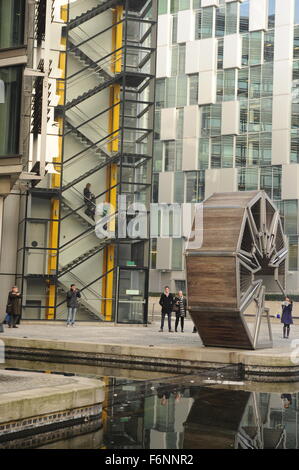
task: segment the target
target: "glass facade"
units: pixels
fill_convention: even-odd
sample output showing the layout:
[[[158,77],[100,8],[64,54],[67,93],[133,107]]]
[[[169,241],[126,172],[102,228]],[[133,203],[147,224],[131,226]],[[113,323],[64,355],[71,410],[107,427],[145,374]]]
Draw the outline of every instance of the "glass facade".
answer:
[[[265,25],[254,30],[249,0],[241,1],[229,1],[219,0],[218,5],[203,5],[201,0],[194,0],[190,2],[172,2],[168,0],[160,3],[160,14],[168,13],[172,18],[171,72],[158,76],[156,93],[157,101],[156,120],[155,175],[167,170],[174,173],[174,191],[170,195],[170,202],[191,203],[201,201],[205,198],[207,170],[221,171],[225,169],[234,169],[237,190],[265,190],[271,199],[280,207],[290,244],[289,266],[291,271],[298,271],[298,235],[297,221],[298,213],[297,200],[284,200],[287,185],[285,175],[287,165],[299,163],[299,0],[294,1],[294,24],[287,27],[294,28],[292,89],[289,93],[292,108],[288,124],[284,124],[283,131],[277,131],[277,106],[274,97],[281,94],[277,89],[279,79],[282,88],[284,79],[278,78],[277,60],[273,56],[286,46],[277,43],[281,40],[277,35],[276,24],[277,11],[283,8],[282,4],[273,0],[267,0],[265,8]],[[190,138],[182,135],[167,141],[160,140],[161,121],[160,117],[162,108],[177,108],[177,119],[181,120],[178,128],[182,129],[184,109],[191,106],[198,107],[197,131],[192,139],[197,143],[190,146]],[[200,67],[190,65],[189,41],[194,42],[194,52],[197,40],[213,39],[216,44],[216,63],[205,69],[207,58],[201,59],[202,51],[199,56]],[[226,36],[238,35],[240,42],[240,63],[234,67],[227,68]],[[238,103],[236,114],[239,125],[235,132],[229,134],[222,132],[227,123],[223,121],[224,106],[228,106],[232,103]],[[179,12],[186,9],[190,11],[189,21],[194,27],[186,43],[181,40],[177,44],[178,34],[182,36]],[[274,146],[282,139],[289,139],[290,150],[280,159],[273,159]],[[216,93],[209,87],[206,70],[212,70],[211,79],[216,78]],[[281,135],[274,144],[273,135]],[[194,69],[191,74],[186,73],[187,68]],[[207,89],[208,98],[204,95]],[[198,156],[193,158],[193,152]]]
[[[22,81],[22,66],[17,66],[15,67],[0,67],[0,156],[11,155],[15,155],[19,154],[19,140],[20,118],[21,99]]]
[[[0,49],[18,47],[22,45],[24,41],[24,22],[25,4],[25,0],[0,0]]]

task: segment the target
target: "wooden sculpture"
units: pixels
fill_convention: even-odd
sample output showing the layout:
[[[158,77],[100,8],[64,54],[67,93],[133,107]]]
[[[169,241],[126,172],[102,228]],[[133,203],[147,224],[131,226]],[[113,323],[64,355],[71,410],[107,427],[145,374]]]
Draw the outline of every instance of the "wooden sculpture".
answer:
[[[268,310],[265,306],[265,289],[273,291],[278,288],[285,296],[286,261],[288,251],[279,212],[264,191],[250,191],[252,192],[215,193],[203,203],[202,209],[198,206],[197,211],[202,210],[202,219],[195,217],[186,253],[187,288],[189,309],[192,319],[205,346],[250,349],[272,347],[272,336]]]

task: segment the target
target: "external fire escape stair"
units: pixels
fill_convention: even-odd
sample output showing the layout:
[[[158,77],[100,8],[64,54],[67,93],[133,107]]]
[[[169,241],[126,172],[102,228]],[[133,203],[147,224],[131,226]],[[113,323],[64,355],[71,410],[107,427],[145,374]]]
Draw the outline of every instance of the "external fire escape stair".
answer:
[[[78,47],[69,39],[68,38],[68,42],[70,46],[70,50],[69,52],[75,56],[80,62],[84,64],[93,71],[102,77],[106,80],[110,80],[113,76],[111,75],[105,70],[97,63],[95,62]]]
[[[91,169],[85,173],[80,176],[69,183],[62,187],[62,191],[64,191],[68,189],[77,184],[83,180],[94,174],[96,171],[100,170],[106,166],[107,166],[107,162],[102,162],[95,166]],[[117,159],[117,155],[113,157],[111,157],[111,162]]]
[[[80,15],[71,20],[67,26],[67,30],[70,30],[76,27],[102,13],[113,7],[117,2],[116,0],[112,0],[108,1],[103,0],[100,4],[93,8]]]
[[[59,269],[59,273],[58,277],[60,277],[65,274],[69,271],[78,266],[92,257],[99,252],[103,250],[103,249],[106,245],[108,240],[107,239],[103,239],[102,243],[95,246],[79,256],[71,261],[71,262],[60,268]]]
[[[72,100],[66,103],[64,107],[63,107],[66,111],[77,105],[96,94],[105,89],[114,83],[118,81],[119,81],[120,75],[117,75],[107,80],[79,96]]]
[[[68,129],[69,133],[71,133],[75,135],[81,142],[83,144],[87,147],[89,148],[93,148],[94,142],[93,142],[87,137],[66,118],[65,123],[66,129]],[[110,155],[100,148],[95,146],[94,149],[95,153],[99,155],[109,156],[110,158]]]

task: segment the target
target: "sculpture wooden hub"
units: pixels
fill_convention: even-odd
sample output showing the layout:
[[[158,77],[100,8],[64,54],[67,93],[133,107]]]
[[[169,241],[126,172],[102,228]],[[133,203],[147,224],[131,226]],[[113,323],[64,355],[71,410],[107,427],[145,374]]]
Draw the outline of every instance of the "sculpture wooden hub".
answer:
[[[203,203],[202,227],[198,227],[199,218],[195,217],[186,253],[187,286],[190,314],[201,338],[205,346],[253,349],[272,346],[272,336],[268,310],[265,306],[265,292],[267,288],[271,293],[279,291],[285,295],[286,263],[288,251],[279,213],[264,191],[255,191],[253,192],[221,193],[214,194]]]

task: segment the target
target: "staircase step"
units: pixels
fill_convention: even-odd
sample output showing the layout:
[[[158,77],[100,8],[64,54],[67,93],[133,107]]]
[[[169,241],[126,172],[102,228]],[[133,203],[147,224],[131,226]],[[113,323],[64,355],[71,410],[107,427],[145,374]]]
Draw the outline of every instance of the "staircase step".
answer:
[[[91,89],[74,99],[66,103],[64,107],[65,111],[70,109],[74,106],[77,105],[82,102],[98,93],[102,90],[108,87],[116,81],[118,79],[115,77],[113,77],[106,80],[102,83]]]
[[[100,3],[100,4],[93,8],[88,10],[80,15],[79,15],[72,20],[71,20],[67,26],[67,29],[70,30],[89,20],[112,7],[115,2],[111,1],[104,1]]]

